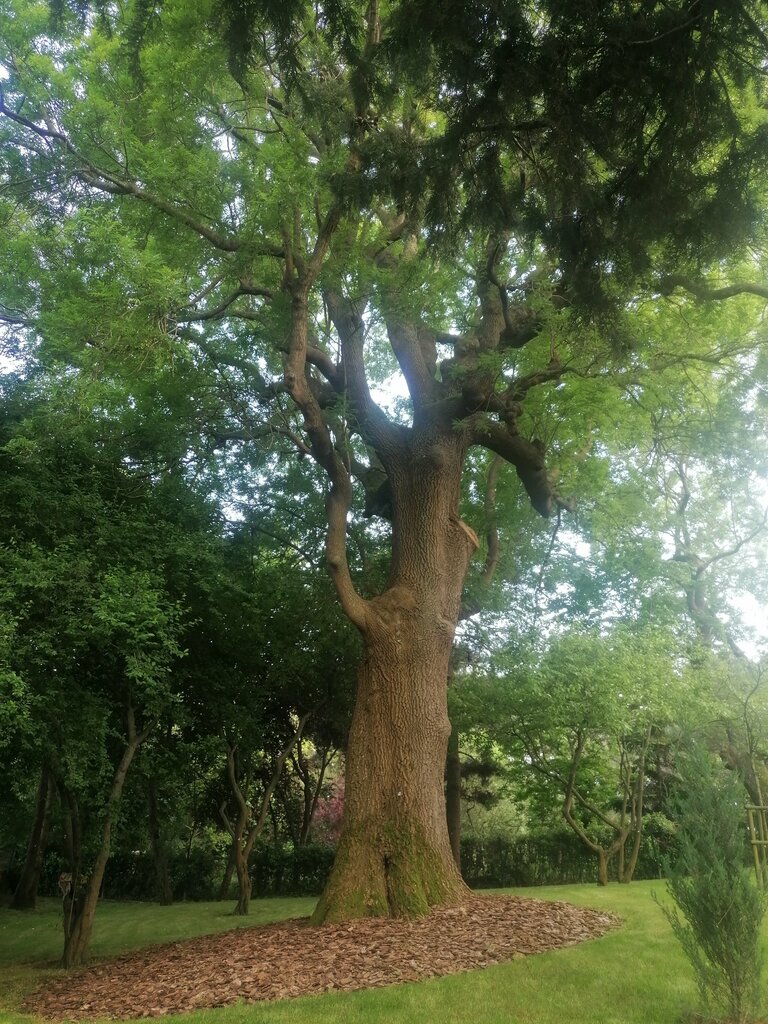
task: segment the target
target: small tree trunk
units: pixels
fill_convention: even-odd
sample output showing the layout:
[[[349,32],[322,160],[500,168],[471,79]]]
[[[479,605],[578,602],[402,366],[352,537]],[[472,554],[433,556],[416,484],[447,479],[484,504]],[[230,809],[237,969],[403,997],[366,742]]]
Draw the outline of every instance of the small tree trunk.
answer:
[[[101,845],[95,859],[93,868],[84,891],[80,894],[78,879],[73,877],[71,889],[64,899],[64,920],[65,938],[62,965],[66,970],[82,965],[87,961],[97,903],[111,849],[111,836],[114,818],[127,774],[137,749],[149,733],[151,725],[140,734],[136,733],[133,710],[128,708],[128,741],[114,776],[107,802],[102,829]]]
[[[252,885],[249,872],[248,861],[244,851],[242,841],[238,841],[235,851],[235,869],[237,874],[238,888],[238,899],[232,914],[239,916],[248,915],[252,889]]]
[[[247,915],[249,910],[251,887],[248,866],[248,853],[246,849],[247,835],[251,820],[251,811],[248,799],[251,782],[251,776],[248,770],[241,779],[241,761],[236,744],[229,742],[227,752],[227,773],[231,789],[236,801],[237,815],[231,823],[225,816],[225,812],[222,805],[221,813],[228,825],[232,838],[231,856],[238,883],[238,899],[232,914],[239,915]]]
[[[217,900],[221,901],[228,898],[235,867],[235,840],[233,839],[230,845],[226,868],[218,891]]]
[[[608,872],[608,852],[601,848],[597,851],[598,863],[598,873],[597,884],[600,886],[607,886],[609,881]]]
[[[334,751],[323,747],[317,778],[313,781],[308,767],[305,762],[305,773],[302,777],[303,781],[303,816],[298,845],[303,846],[308,843],[312,827],[313,818],[321,792],[327,769],[333,759]],[[303,761],[303,753],[299,745],[299,764]]]
[[[626,840],[619,848],[617,852],[617,878],[620,883],[625,882],[625,858]]]
[[[461,871],[461,764],[459,754],[459,733],[453,728],[448,744],[448,750],[446,762],[446,814],[449,839],[454,860],[457,866]]]
[[[311,713],[307,712],[301,718],[291,738],[274,760],[271,777],[262,795],[258,817],[252,822],[251,811],[239,782],[236,760],[236,746],[229,745],[227,759],[230,784],[238,804],[238,814],[235,824],[229,826],[233,839],[233,846],[239,891],[238,900],[233,913],[237,915],[247,915],[251,896],[251,881],[249,871],[249,861],[255,843],[261,834],[271,806],[272,798],[281,778],[285,763],[300,738]],[[246,776],[245,793],[249,788],[249,782]]]
[[[43,765],[36,799],[35,814],[20,878],[10,903],[10,908],[16,910],[35,909],[36,900],[49,829],[52,802],[53,782],[48,765]]]
[[[173,901],[173,891],[170,879],[167,850],[162,835],[158,810],[157,786],[154,779],[148,779],[148,826],[155,873],[156,899],[162,905],[170,905]]]
[[[623,868],[618,880],[624,884],[628,884],[632,881],[637,865],[641,846],[642,834],[641,828],[637,827],[634,831],[632,846],[629,857],[624,859]]]

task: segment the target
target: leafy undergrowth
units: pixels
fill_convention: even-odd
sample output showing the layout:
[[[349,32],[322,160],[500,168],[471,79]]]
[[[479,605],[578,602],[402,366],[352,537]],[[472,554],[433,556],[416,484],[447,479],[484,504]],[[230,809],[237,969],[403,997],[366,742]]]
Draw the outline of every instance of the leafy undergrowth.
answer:
[[[514,897],[478,897],[458,907],[440,909],[417,921],[369,919],[314,928],[296,921],[185,941],[125,955],[47,985],[27,999],[25,1008],[41,1016],[59,1019],[137,1018],[222,1006],[240,1000],[249,1002],[376,987],[402,982],[415,981],[481,968],[600,936],[618,924],[618,919],[611,914],[560,903]]]

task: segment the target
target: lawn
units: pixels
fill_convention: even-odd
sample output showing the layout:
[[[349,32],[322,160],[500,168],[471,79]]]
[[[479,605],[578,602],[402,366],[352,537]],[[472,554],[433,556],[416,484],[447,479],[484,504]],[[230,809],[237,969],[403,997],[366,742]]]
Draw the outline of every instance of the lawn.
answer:
[[[252,1006],[238,1005],[183,1015],[192,1024],[390,1024],[401,1021],[410,1024],[644,1024],[678,1024],[682,1015],[696,1007],[696,991],[691,971],[677,947],[663,915],[652,899],[653,889],[663,891],[663,883],[638,882],[628,886],[564,886],[514,891],[525,896],[562,900],[612,911],[625,919],[624,927],[592,942],[482,970],[420,983]],[[247,921],[231,917],[229,903],[187,903],[170,907],[106,902],[99,908],[92,951],[96,958],[148,945],[308,914],[314,903],[309,898],[255,901]],[[53,972],[60,949],[60,905],[51,899],[33,913],[0,910],[0,1024],[31,1024],[36,1019],[18,1011],[23,995]]]

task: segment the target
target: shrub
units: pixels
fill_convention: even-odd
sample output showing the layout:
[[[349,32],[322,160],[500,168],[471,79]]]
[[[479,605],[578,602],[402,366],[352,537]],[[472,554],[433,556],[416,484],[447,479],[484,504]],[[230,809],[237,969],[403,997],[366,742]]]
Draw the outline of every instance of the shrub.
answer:
[[[694,969],[705,1012],[725,1012],[730,1024],[744,1024],[755,1019],[760,1003],[760,979],[759,930],[766,908],[766,896],[758,889],[746,864],[745,789],[734,773],[715,766],[707,753],[696,749],[680,763],[680,784],[675,806],[677,826],[675,863],[666,863],[667,887],[675,906],[662,908]]]

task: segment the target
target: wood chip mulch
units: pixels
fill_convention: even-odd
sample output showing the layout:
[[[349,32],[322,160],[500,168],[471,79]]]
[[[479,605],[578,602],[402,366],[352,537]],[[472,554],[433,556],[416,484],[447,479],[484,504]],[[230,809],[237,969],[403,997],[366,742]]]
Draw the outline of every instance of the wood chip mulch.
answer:
[[[254,928],[240,928],[219,934],[148,948],[105,961],[54,981],[27,998],[24,1009],[51,1019],[141,1018],[225,1005],[240,1000],[248,1003],[342,990],[352,990],[420,980],[480,968],[599,937],[621,922],[613,915],[564,903],[500,896],[475,897],[456,907],[435,909],[428,917],[416,921],[368,919],[317,928],[296,920]]]

